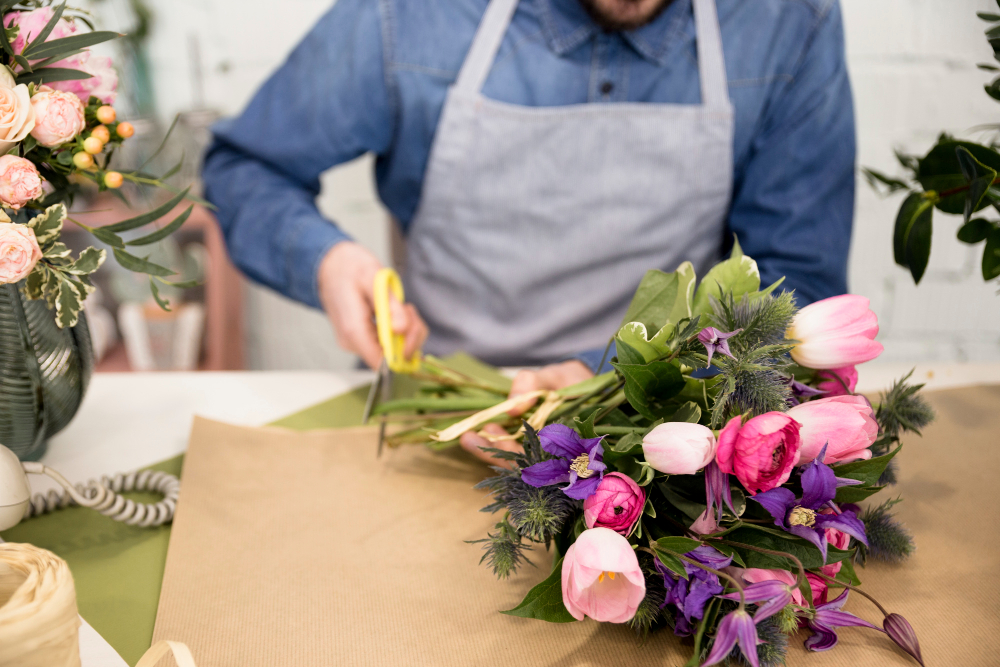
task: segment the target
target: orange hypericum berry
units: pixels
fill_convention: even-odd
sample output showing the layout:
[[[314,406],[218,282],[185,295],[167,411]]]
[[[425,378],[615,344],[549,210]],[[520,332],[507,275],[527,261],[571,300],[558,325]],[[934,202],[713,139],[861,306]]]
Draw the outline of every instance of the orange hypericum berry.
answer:
[[[123,183],[123,177],[121,173],[113,171],[105,173],[104,179],[104,183],[106,187],[114,189],[120,188]]]
[[[111,106],[105,105],[98,108],[95,115],[99,122],[106,124],[113,123],[116,119],[116,110]]]
[[[131,137],[134,133],[134,127],[131,123],[127,122],[120,122],[117,127],[117,134],[121,137],[126,139]]]
[[[94,160],[91,154],[86,152],[79,152],[73,155],[73,162],[76,167],[80,169],[87,170],[91,169],[94,165]]]
[[[103,125],[99,125],[94,128],[91,132],[91,136],[98,138],[101,142],[105,144],[109,142],[111,138],[109,129]]]
[[[86,152],[93,155],[101,152],[104,147],[104,143],[98,137],[91,136],[84,140],[83,145]]]

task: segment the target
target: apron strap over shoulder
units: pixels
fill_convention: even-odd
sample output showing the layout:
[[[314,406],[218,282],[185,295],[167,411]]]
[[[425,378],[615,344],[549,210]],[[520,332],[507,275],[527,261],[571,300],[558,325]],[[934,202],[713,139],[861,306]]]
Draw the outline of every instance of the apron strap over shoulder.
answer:
[[[476,94],[480,92],[490,70],[516,8],[519,0],[491,0],[480,23],[469,51],[459,73],[456,83],[456,88],[464,92]]]
[[[697,53],[700,73],[702,100],[706,107],[716,109],[728,109],[730,105],[725,60],[720,28],[715,0],[694,0],[694,12],[696,31]]]

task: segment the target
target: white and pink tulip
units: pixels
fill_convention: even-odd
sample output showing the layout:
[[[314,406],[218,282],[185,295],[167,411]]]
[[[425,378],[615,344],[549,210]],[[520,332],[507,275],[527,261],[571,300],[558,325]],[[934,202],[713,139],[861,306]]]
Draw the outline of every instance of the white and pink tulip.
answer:
[[[815,369],[838,369],[872,360],[882,352],[883,346],[874,340],[879,330],[877,316],[869,309],[869,299],[858,295],[841,295],[819,301],[803,308],[797,313],[787,334],[788,338],[799,341],[791,351],[791,355],[795,362],[805,367]]]

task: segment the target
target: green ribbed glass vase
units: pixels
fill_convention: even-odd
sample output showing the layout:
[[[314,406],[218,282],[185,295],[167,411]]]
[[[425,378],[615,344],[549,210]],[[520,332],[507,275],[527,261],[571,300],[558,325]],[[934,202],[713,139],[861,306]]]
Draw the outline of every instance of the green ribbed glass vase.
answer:
[[[22,460],[38,460],[45,452],[48,439],[61,430],[70,422],[79,407],[93,371],[93,355],[89,329],[83,312],[77,325],[69,330],[56,327],[54,315],[43,300],[33,301],[25,299],[18,285],[0,285],[0,443],[9,448]]]

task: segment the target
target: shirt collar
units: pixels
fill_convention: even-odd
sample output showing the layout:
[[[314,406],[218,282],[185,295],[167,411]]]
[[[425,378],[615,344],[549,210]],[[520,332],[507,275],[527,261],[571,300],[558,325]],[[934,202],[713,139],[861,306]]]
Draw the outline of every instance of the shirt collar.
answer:
[[[540,20],[551,49],[558,55],[563,55],[581,46],[600,30],[581,6],[578,0],[540,0]],[[685,20],[692,16],[691,0],[675,0],[652,22],[637,29],[621,33],[626,42],[643,57],[661,66],[667,64],[669,47],[678,41],[683,30]]]

